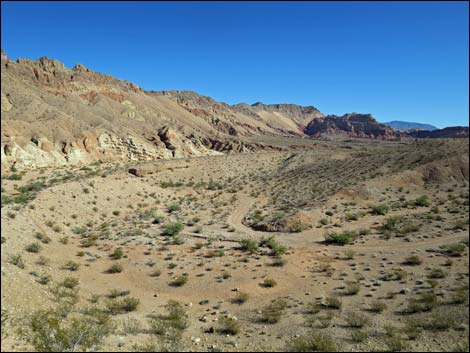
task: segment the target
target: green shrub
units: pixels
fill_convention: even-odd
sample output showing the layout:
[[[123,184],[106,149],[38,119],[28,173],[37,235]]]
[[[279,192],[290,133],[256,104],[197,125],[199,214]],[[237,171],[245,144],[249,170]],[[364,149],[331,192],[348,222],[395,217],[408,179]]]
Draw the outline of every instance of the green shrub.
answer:
[[[285,300],[281,299],[276,299],[270,304],[264,308],[261,312],[261,316],[260,320],[261,322],[273,324],[279,322],[281,318],[284,314],[285,310],[287,307],[287,303]]]
[[[439,268],[433,268],[435,269],[431,269],[427,276],[428,278],[435,279],[441,279],[446,277],[446,272]]]
[[[123,271],[123,269],[122,265],[118,263],[115,263],[111,265],[106,272],[110,274],[112,274],[119,273]]]
[[[355,295],[359,293],[361,287],[359,282],[355,282],[349,281],[350,282],[346,282],[345,294],[348,295]]]
[[[51,242],[51,238],[42,233],[38,232],[35,234],[35,238],[41,241],[42,243],[47,244]]]
[[[262,284],[263,287],[267,288],[271,288],[277,285],[277,283],[274,279],[270,278],[266,278],[266,280],[265,278]]]
[[[105,337],[113,331],[113,326],[109,316],[98,310],[92,311],[87,315],[82,315],[68,320],[64,320],[62,312],[54,310],[41,310],[33,313],[24,336],[37,352],[61,352],[86,351],[98,349],[102,343]]]
[[[370,304],[369,311],[376,313],[382,313],[383,311],[387,309],[387,305],[383,302],[378,300],[375,300]]]
[[[173,213],[181,210],[181,206],[175,203],[168,205],[168,211],[171,213]]]
[[[346,313],[345,321],[346,321],[349,327],[356,328],[361,328],[368,324],[369,322],[369,318],[363,314],[352,311]]]
[[[334,232],[326,235],[325,238],[326,243],[329,243],[339,245],[344,245],[349,244],[354,241],[357,237],[357,235],[355,232],[345,231],[346,232],[338,233]]]
[[[112,254],[111,253],[110,257],[115,260],[121,259],[124,254],[124,252],[122,248],[116,248]]]
[[[382,225],[381,228],[382,231],[392,231],[396,229],[397,224],[401,221],[402,217],[400,216],[390,216],[392,217],[388,217]]]
[[[41,249],[42,248],[40,244],[37,241],[26,246],[25,249],[27,252],[34,253],[38,253]]]
[[[352,330],[351,333],[351,337],[352,341],[356,343],[360,343],[364,342],[368,339],[368,335],[365,331],[358,329],[356,330]]]
[[[455,257],[460,256],[464,253],[466,248],[465,244],[461,243],[452,243],[454,244],[449,244],[443,245],[440,247],[442,252],[450,256],[454,256]]]
[[[22,179],[22,175],[20,174],[13,174],[9,175],[4,175],[0,178],[7,180],[20,180]]]
[[[172,282],[171,281],[171,285],[176,287],[180,287],[186,284],[188,280],[188,275],[184,274],[179,276]]]
[[[371,207],[371,213],[375,215],[384,215],[389,212],[390,209],[388,205],[382,204],[378,205],[376,205]]]
[[[175,236],[180,232],[183,230],[184,226],[181,222],[178,222],[174,223],[170,223],[165,226],[165,231],[164,229],[163,235],[170,236]]]
[[[73,261],[68,261],[64,266],[63,268],[72,271],[77,271],[79,268],[80,266],[81,265]]]
[[[419,256],[415,255],[410,255],[412,256],[409,256],[405,259],[404,264],[414,266],[422,264],[422,260]]]
[[[160,335],[164,335],[169,329],[173,329],[178,331],[182,331],[186,329],[189,325],[189,319],[185,309],[183,305],[176,301],[170,300],[165,307],[167,314],[165,315],[153,315],[149,317],[149,321],[150,331],[155,334]]]
[[[110,300],[106,303],[106,307],[108,312],[113,315],[121,314],[131,312],[137,310],[138,305],[140,304],[140,300],[137,298],[129,297],[125,297],[121,299],[116,299]]]
[[[429,293],[421,293],[418,298],[414,298],[410,300],[406,309],[405,310],[406,313],[416,313],[429,311],[436,307],[439,303],[436,294],[431,292]]]
[[[427,197],[428,196],[421,196],[416,199],[414,203],[415,206],[426,207],[430,206],[430,202]]]
[[[252,253],[257,252],[258,248],[258,244],[256,241],[248,239],[242,239],[239,243],[240,248],[242,251],[246,251]]]
[[[336,352],[337,349],[332,338],[326,334],[320,333],[311,332],[311,333],[295,338],[289,343],[287,347],[287,351],[292,352]]]
[[[217,331],[222,334],[231,335],[236,335],[239,333],[240,329],[240,325],[238,321],[234,318],[232,317],[228,317],[220,316],[218,322],[218,326]]]
[[[120,290],[114,289],[110,291],[109,294],[106,295],[106,297],[110,299],[114,299],[119,297],[123,297],[129,295],[130,293],[130,291],[128,290]]]
[[[17,255],[12,255],[10,256],[8,261],[9,263],[18,267],[22,269],[26,268],[25,267],[25,264],[22,258],[21,254],[15,254]]]

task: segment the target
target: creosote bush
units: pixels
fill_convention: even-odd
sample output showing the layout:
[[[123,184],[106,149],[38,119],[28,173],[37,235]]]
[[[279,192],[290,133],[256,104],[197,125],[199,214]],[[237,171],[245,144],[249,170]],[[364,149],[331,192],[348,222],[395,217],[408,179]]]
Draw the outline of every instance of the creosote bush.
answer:
[[[316,332],[312,332],[305,335],[295,338],[289,343],[287,347],[287,351],[292,352],[336,352],[337,350],[336,346],[332,338],[325,334]]]

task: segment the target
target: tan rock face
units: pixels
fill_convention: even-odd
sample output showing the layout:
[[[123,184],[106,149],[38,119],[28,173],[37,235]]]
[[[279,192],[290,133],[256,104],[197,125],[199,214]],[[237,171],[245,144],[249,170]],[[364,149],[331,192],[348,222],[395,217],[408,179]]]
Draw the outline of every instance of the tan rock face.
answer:
[[[20,59],[12,62],[3,51],[1,60],[2,166],[8,167],[14,165],[18,168],[35,168],[41,166],[91,162],[97,160],[151,160],[211,155],[230,152],[243,153],[266,149],[271,150],[285,149],[289,142],[285,137],[317,138],[327,135],[381,139],[399,139],[405,135],[377,122],[370,115],[358,114],[347,114],[341,117],[324,115],[313,106],[304,107],[292,104],[276,104],[266,105],[262,103],[230,105],[190,91],[145,91],[134,84],[95,72],[79,64],[69,70],[59,61],[44,57],[38,60]]]

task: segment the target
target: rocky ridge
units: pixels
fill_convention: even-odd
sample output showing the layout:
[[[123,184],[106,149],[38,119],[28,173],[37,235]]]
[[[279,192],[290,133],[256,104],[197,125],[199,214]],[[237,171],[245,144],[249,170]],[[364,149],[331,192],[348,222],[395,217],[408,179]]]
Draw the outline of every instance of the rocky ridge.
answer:
[[[190,91],[147,91],[132,83],[99,73],[79,64],[70,69],[59,61],[45,57],[35,60],[25,59],[11,60],[2,50],[1,57],[1,159],[2,167],[22,169],[56,165],[89,163],[95,161],[168,159],[221,154],[231,152],[241,153],[267,149],[280,150],[290,148],[288,136],[305,139],[333,136],[395,140],[411,137],[432,137],[397,131],[376,121],[371,115],[354,113],[341,116],[330,115],[326,116],[313,106],[300,106],[292,104],[264,104],[260,102],[250,105],[243,103],[230,105]],[[433,136],[441,136],[438,129]],[[443,132],[443,137],[450,135]]]

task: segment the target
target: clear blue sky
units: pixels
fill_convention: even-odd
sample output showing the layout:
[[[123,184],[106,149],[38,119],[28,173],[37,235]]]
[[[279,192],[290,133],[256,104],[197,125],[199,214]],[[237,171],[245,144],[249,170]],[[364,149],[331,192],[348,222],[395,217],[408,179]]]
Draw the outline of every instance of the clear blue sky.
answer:
[[[42,2],[3,2],[1,15],[2,47],[10,58],[47,56],[61,60],[68,68],[79,63],[98,71],[131,81],[148,90],[192,90],[232,104],[240,102],[289,103],[315,106],[325,113],[338,115],[348,112],[372,113],[379,121],[400,120],[431,123],[439,127],[454,125],[468,125],[469,109],[469,7],[467,2],[223,2],[183,2],[177,3],[155,2],[78,2],[74,3]]]

